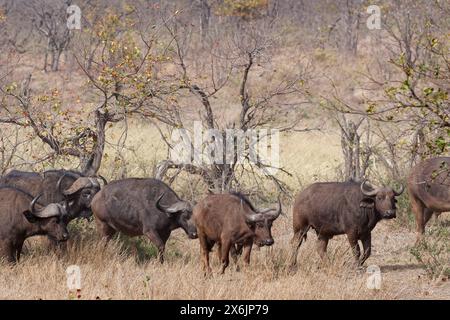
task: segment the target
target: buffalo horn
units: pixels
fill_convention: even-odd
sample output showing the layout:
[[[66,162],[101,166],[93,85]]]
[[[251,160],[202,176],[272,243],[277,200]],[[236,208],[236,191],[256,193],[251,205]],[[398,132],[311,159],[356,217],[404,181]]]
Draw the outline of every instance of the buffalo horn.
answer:
[[[373,196],[377,194],[378,190],[378,188],[371,185],[369,186],[374,190],[370,191],[369,191],[365,189],[366,183],[369,181],[366,179],[364,179],[361,184],[360,188],[362,193],[367,196]]]
[[[400,190],[398,191],[394,190],[394,192],[395,196],[399,196],[403,193],[405,188],[404,187],[402,184],[400,187]]]
[[[169,214],[172,214],[181,211],[186,210],[188,207],[189,206],[187,202],[185,201],[180,200],[173,204],[169,206],[164,206],[161,204],[160,203],[161,200],[165,194],[166,193],[162,193],[159,197],[156,202],[156,207],[160,210]]]
[[[42,195],[42,193],[34,198],[30,204],[30,210],[32,214],[33,215],[40,218],[47,218],[57,216],[61,214],[60,211],[58,204],[56,204],[52,203],[39,210],[36,210],[35,207],[36,203],[38,200]]]

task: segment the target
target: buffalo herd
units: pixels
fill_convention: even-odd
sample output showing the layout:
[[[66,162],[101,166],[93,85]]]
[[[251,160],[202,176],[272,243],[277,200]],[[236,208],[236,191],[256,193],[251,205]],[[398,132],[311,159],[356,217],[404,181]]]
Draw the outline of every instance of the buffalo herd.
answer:
[[[102,176],[86,176],[79,172],[70,170],[51,170],[40,173],[14,170],[0,178],[0,259],[13,263],[18,262],[25,239],[35,235],[45,235],[56,244],[69,238],[67,226],[70,221],[77,218],[94,216],[98,232],[108,241],[118,232],[132,237],[146,235],[157,248],[159,261],[163,263],[165,246],[172,231],[180,227],[192,240],[198,237],[205,274],[210,274],[209,254],[215,244],[222,265],[221,274],[228,267],[230,254],[236,263],[239,255],[243,253],[245,263],[249,265],[252,246],[270,246],[275,243],[270,229],[282,212],[280,197],[275,208],[256,208],[244,194],[237,192],[210,194],[194,205],[180,198],[168,185],[158,179],[132,178],[108,182]],[[297,263],[298,251],[309,230],[314,229],[318,237],[317,246],[320,256],[325,257],[328,242],[333,236],[346,234],[358,265],[362,265],[371,254],[371,232],[380,220],[396,218],[396,199],[404,190],[403,185],[399,190],[386,186],[375,186],[365,179],[360,181],[314,183],[298,194],[292,206],[293,226],[292,250],[288,264],[293,268]],[[450,211],[450,157],[440,157],[423,161],[412,169],[407,181],[407,188],[417,227],[418,241],[423,237],[426,224],[433,214]],[[362,252],[358,242],[362,242]]]

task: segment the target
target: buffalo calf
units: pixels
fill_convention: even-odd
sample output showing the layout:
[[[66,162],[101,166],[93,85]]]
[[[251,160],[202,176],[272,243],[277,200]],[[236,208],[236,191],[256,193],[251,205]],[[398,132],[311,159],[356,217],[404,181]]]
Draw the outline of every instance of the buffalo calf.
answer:
[[[272,222],[281,214],[281,204],[279,200],[277,209],[271,209],[259,210],[255,209],[247,198],[243,195],[239,193],[234,193],[230,194],[221,194],[209,195],[195,206],[193,212],[194,221],[196,225],[201,248],[205,273],[211,273],[211,269],[209,263],[209,254],[213,246],[217,243],[219,256],[222,264],[221,274],[223,274],[229,263],[230,250],[236,263],[236,248],[244,246],[244,260],[248,265],[250,262],[250,255],[253,242],[259,246],[271,246],[274,242],[271,233]]]

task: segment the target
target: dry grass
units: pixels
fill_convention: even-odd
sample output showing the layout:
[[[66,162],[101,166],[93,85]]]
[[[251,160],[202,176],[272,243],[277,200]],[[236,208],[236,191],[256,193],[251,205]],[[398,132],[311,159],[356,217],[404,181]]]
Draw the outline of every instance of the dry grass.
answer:
[[[167,245],[166,264],[160,265],[152,255],[153,248],[138,242],[138,250],[130,242],[119,239],[106,246],[97,236],[93,223],[75,228],[66,253],[49,250],[47,242],[36,237],[28,241],[21,262],[14,267],[0,263],[0,299],[69,299],[65,270],[69,265],[78,264],[82,271],[82,299],[340,299],[359,299],[450,298],[450,282],[431,281],[410,253],[415,237],[414,232],[393,221],[383,222],[374,230],[373,254],[366,264],[380,265],[384,281],[381,290],[370,290],[366,288],[367,275],[364,270],[356,270],[351,263],[352,259],[345,236],[337,237],[330,242],[328,255],[329,261],[322,264],[315,251],[315,234],[311,232],[299,255],[299,268],[296,273],[289,272],[286,261],[290,251],[291,228],[290,203],[285,203],[285,215],[275,222],[273,232],[276,243],[273,247],[252,251],[252,265],[237,272],[232,263],[223,276],[216,274],[220,268],[214,251],[212,255],[214,268],[216,272],[212,278],[206,279],[203,275],[199,255],[199,245],[197,240],[190,240],[179,230],[174,232]],[[341,162],[338,136],[329,133],[285,134],[281,139],[281,160],[284,167],[293,173],[293,177],[284,178],[294,191],[313,181],[333,179]],[[129,130],[127,144],[123,152],[125,163],[118,161],[113,147],[109,146],[106,152],[108,156],[103,163],[102,172],[109,177],[118,176],[120,167],[125,167],[127,176],[149,176],[156,161],[166,156],[166,151],[155,131],[144,124],[134,123]],[[175,186],[176,191],[197,197],[201,196],[187,180],[177,179]],[[108,132],[111,141],[121,134],[121,127],[115,127]],[[186,191],[189,184],[191,191]]]
[[[299,267],[296,273],[290,273],[286,263],[289,251],[291,218],[281,217],[274,226],[274,236],[277,243],[272,247],[253,251],[251,265],[236,272],[233,262],[223,276],[218,274],[219,267],[215,252],[211,253],[215,274],[210,278],[205,278],[201,269],[198,240],[190,240],[180,231],[175,231],[168,243],[166,264],[160,265],[153,256],[142,260],[138,259],[134,247],[118,239],[105,246],[93,230],[92,223],[82,232],[76,232],[65,253],[48,250],[46,241],[36,240],[28,242],[26,252],[20,264],[12,267],[0,264],[0,299],[69,299],[64,270],[71,264],[79,265],[82,272],[82,299],[360,299],[449,298],[450,287],[448,282],[430,282],[419,265],[414,262],[408,251],[414,240],[414,234],[389,222],[379,224],[374,235],[374,253],[367,263],[380,265],[382,271],[383,281],[381,290],[370,290],[366,288],[367,275],[364,270],[356,270],[353,266],[345,237],[337,237],[330,242],[327,262],[322,263],[315,251],[315,236],[312,232],[299,253]]]
[[[376,264],[381,268],[383,280],[381,290],[369,290],[366,286],[367,275],[364,270],[356,270],[352,264],[352,258],[345,236],[340,236],[330,241],[327,262],[322,263],[315,251],[315,233],[309,232],[308,241],[300,248],[298,270],[294,274],[288,271],[287,262],[292,234],[290,204],[287,199],[284,206],[287,216],[280,217],[274,224],[273,233],[275,246],[252,251],[252,265],[237,272],[232,263],[223,276],[218,274],[219,266],[215,252],[211,255],[215,273],[212,278],[204,278],[201,266],[198,240],[190,240],[179,230],[173,233],[167,245],[166,264],[160,265],[152,255],[155,249],[138,242],[138,250],[127,240],[119,239],[106,245],[98,237],[93,223],[75,228],[66,253],[49,249],[45,238],[36,237],[28,240],[20,263],[12,267],[0,261],[0,299],[69,299],[65,270],[69,265],[78,264],[82,272],[82,299],[349,299],[418,299],[427,298],[450,299],[450,281],[431,280],[410,252],[416,236],[409,226],[399,226],[401,220],[379,223],[373,234],[373,253],[366,265]],[[315,181],[335,180],[342,165],[342,158],[339,135],[330,126],[324,126],[325,132],[291,133],[281,135],[281,165],[294,175],[288,176],[280,173],[279,177],[295,192]],[[124,135],[124,123],[116,124],[107,130],[107,145],[100,173],[109,179],[127,176],[150,176],[156,163],[167,157],[167,151],[156,130],[148,123],[136,120],[129,120],[125,148],[117,148],[117,144]],[[29,72],[33,72],[33,88],[36,93],[56,88],[63,94],[65,107],[76,109],[93,107],[96,97],[93,93],[84,89],[86,79],[79,71],[62,69],[61,73],[44,73],[41,69],[42,61],[32,55],[22,57],[23,64],[14,69],[20,79]],[[342,88],[353,87],[358,70],[369,65],[374,46],[366,45],[369,51],[361,61],[348,63],[348,57],[340,57],[331,51],[315,50],[313,57],[320,68],[316,73],[336,74]],[[188,199],[199,199],[204,189],[198,179],[179,174],[173,189]],[[220,120],[224,122],[235,116],[236,92],[224,91],[213,105],[220,110]],[[294,49],[290,46],[274,60],[273,69],[290,70],[304,53],[303,48]],[[38,156],[49,153],[48,147],[35,140],[18,150],[21,156]],[[74,168],[72,160],[60,157],[53,163],[22,169]],[[327,121],[324,113],[317,117],[309,113],[304,114],[309,117],[299,127],[316,127],[317,122]],[[323,83],[315,83],[318,88],[329,88]],[[357,97],[345,97],[358,104]],[[266,189],[275,192],[272,184],[268,184]]]

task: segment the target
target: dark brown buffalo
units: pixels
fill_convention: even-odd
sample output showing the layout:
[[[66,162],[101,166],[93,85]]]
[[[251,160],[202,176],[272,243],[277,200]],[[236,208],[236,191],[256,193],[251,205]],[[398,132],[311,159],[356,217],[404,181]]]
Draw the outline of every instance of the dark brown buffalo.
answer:
[[[425,231],[425,226],[433,214],[439,215],[441,212],[450,211],[450,157],[439,157],[426,160],[417,165],[412,169],[408,178],[407,186],[411,204],[412,210],[415,216],[417,230],[418,240],[421,239]]]
[[[23,244],[26,238],[36,235],[47,235],[58,241],[64,241],[68,239],[68,233],[63,218],[67,213],[64,205],[54,203],[43,206],[36,203],[40,196],[34,198],[28,193],[13,187],[0,187],[0,259],[5,258],[10,262],[13,263],[19,260]]]
[[[190,238],[197,238],[196,229],[191,220],[192,209],[189,203],[180,199],[174,191],[162,181],[155,179],[130,178],[111,182],[96,194],[92,202],[92,209],[99,232],[109,240],[117,231],[129,236],[147,236],[158,249],[160,263],[164,260],[163,254],[165,249],[165,245],[173,229],[182,228]]]
[[[271,209],[259,210],[255,209],[247,198],[243,195],[239,193],[233,193],[229,194],[221,194],[209,195],[195,206],[193,212],[194,221],[196,225],[201,248],[205,273],[211,273],[211,269],[209,263],[209,252],[217,242],[219,255],[222,265],[221,273],[223,273],[229,264],[229,256],[230,250],[236,263],[236,248],[244,247],[244,260],[248,265],[250,262],[250,255],[253,243],[259,246],[271,246],[274,242],[271,232],[272,223],[281,213],[281,204],[279,200],[277,209]]]
[[[292,240],[293,248],[290,265],[294,266],[297,262],[298,249],[305,238],[309,229],[313,228],[318,236],[318,250],[321,257],[325,257],[328,241],[335,235],[346,234],[357,262],[362,265],[371,253],[371,232],[379,221],[383,219],[391,219],[396,217],[396,197],[402,193],[404,188],[397,192],[389,187],[371,187],[365,179],[362,183],[352,182],[338,182],[316,183],[309,186],[296,197],[293,208],[293,222],[294,236]],[[358,242],[362,241],[363,249],[362,256]]]
[[[40,201],[43,205],[65,201],[67,202],[67,214],[64,218],[67,223],[76,218],[81,217],[88,217],[92,215],[90,208],[90,203],[94,195],[100,190],[100,185],[95,178],[84,177],[80,172],[68,170],[48,170],[41,174],[36,172],[27,172],[14,170],[0,178],[0,185],[13,186],[25,191],[34,196],[42,194]]]

